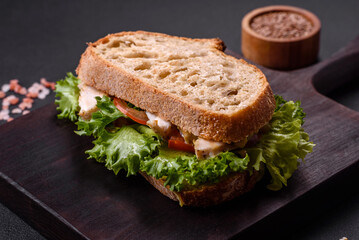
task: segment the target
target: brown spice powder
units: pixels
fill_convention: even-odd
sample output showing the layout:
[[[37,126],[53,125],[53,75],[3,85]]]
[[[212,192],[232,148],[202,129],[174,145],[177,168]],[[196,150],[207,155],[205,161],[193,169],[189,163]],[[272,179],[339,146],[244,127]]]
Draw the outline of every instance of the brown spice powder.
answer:
[[[272,12],[263,14],[255,17],[251,20],[250,26],[255,32],[265,37],[281,39],[288,39],[297,38],[308,35],[313,29],[313,24],[303,16],[299,14],[292,12],[281,11]]]

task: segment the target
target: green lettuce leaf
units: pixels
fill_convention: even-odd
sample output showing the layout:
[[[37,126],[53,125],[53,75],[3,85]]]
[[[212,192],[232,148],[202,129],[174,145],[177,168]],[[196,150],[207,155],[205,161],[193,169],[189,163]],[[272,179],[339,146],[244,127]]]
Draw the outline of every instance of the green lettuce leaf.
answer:
[[[309,137],[302,127],[303,119],[305,115],[302,108],[300,108],[300,102],[286,101],[282,98],[276,96],[277,106],[270,123],[271,129],[268,133],[262,135],[259,144],[252,148],[246,149],[254,169],[259,170],[260,164],[264,162],[272,178],[271,183],[266,187],[271,190],[277,190],[281,189],[283,185],[287,186],[287,181],[292,175],[299,165],[298,159],[301,158],[303,161],[307,153],[312,152],[312,150],[315,145],[311,142],[309,142]]]
[[[127,176],[136,174],[139,170],[141,161],[146,157],[156,153],[158,148],[161,144],[158,136],[149,128],[145,130],[142,128],[146,126],[133,125],[131,126],[124,126],[114,133],[110,133],[106,131],[102,131],[100,136],[93,142],[95,146],[90,150],[86,151],[90,158],[94,158],[99,162],[104,162],[106,167],[111,171],[112,169],[116,175],[122,169],[127,172]]]
[[[65,79],[57,81],[56,86],[56,97],[60,98],[54,101],[58,105],[57,110],[61,112],[57,115],[59,119],[67,118],[74,122],[78,119],[77,113],[79,110],[79,101],[78,103],[79,95],[79,90],[78,85],[81,81],[71,73],[67,73]]]
[[[125,117],[125,115],[117,109],[110,98],[106,96],[101,97],[96,97],[97,102],[97,106],[99,110],[93,113],[90,120],[83,120],[81,117],[76,123],[78,127],[78,131],[74,131],[79,135],[85,135],[89,136],[92,135],[95,137],[101,136],[102,132],[104,131],[106,126],[111,123],[117,119],[121,117]]]
[[[164,185],[169,186],[171,190],[180,191],[186,186],[191,185],[195,185],[207,183],[213,183],[218,182],[221,177],[227,175],[231,172],[234,172],[246,170],[249,162],[249,157],[240,158],[234,152],[224,152],[212,158],[205,160],[198,160],[196,156],[190,153],[180,152],[163,147],[159,149],[159,154],[155,157],[148,156],[143,162],[142,160],[140,169],[149,175],[159,179],[161,178],[166,179]]]

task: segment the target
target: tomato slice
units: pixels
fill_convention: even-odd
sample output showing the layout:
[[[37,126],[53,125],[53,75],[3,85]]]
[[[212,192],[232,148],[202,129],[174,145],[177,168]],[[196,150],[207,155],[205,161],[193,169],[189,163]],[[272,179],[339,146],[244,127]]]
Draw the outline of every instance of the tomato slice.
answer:
[[[147,124],[148,118],[145,112],[143,111],[141,111],[128,107],[127,103],[121,99],[117,98],[114,98],[114,104],[118,109],[120,111],[124,114],[130,118],[134,121],[140,124],[145,125]]]
[[[168,141],[168,147],[171,149],[188,152],[194,153],[195,151],[193,145],[189,144],[186,143],[184,139],[181,135],[177,128],[173,128],[172,130],[170,139]]]
[[[192,145],[185,143],[183,138],[171,137],[168,141],[168,147],[171,149],[182,151],[194,153],[195,151],[194,147]]]
[[[135,109],[128,107],[127,103],[121,99],[117,98],[114,98],[114,104],[118,109],[120,111],[134,121],[141,124],[146,125],[147,121],[149,120],[145,112],[143,111],[139,111]],[[195,152],[194,147],[190,144],[185,143],[184,139],[181,135],[177,129],[176,129],[171,132],[171,136],[169,140],[168,141],[168,147],[172,149],[182,151],[194,153]]]

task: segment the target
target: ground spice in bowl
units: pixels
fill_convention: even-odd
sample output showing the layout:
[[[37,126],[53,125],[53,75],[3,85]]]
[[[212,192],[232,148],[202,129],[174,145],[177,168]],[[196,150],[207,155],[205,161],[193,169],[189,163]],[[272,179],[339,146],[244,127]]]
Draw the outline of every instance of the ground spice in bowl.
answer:
[[[303,16],[297,13],[288,11],[273,11],[275,12],[270,12],[259,15],[253,18],[250,24],[251,29],[263,37],[281,39],[290,39],[299,38],[307,35],[311,32],[313,28],[313,24],[309,20]]]
[[[244,57],[255,63],[266,67],[283,70],[291,70],[307,66],[313,63],[317,60],[319,49],[319,44],[321,24],[317,16],[307,10],[293,6],[277,5],[273,5],[252,10],[243,17],[241,25],[242,27],[241,36],[242,44],[241,48]]]

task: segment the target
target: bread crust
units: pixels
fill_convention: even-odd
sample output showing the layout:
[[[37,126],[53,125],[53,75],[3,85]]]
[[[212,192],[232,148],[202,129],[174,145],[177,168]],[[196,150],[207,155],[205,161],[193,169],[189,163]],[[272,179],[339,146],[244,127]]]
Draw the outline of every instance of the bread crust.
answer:
[[[139,107],[157,115],[177,126],[183,130],[205,139],[229,143],[239,141],[256,132],[263,126],[268,123],[272,116],[275,106],[275,100],[271,89],[264,75],[259,69],[243,60],[239,60],[224,53],[225,45],[220,39],[193,39],[181,37],[170,36],[165,34],[138,31],[136,32],[123,32],[109,35],[99,40],[94,43],[90,43],[82,56],[78,67],[76,71],[80,79],[88,85],[105,92],[113,96],[126,100]],[[129,35],[138,33],[142,34],[155,35],[170,38],[178,38],[188,41],[210,41],[213,45],[213,49],[235,61],[239,61],[259,73],[263,84],[261,88],[260,93],[254,102],[250,105],[231,115],[225,113],[212,111],[189,103],[178,97],[171,95],[144,82],[110,62],[102,58],[95,53],[94,48],[104,41],[108,41],[113,36]]]
[[[219,204],[223,202],[231,200],[249,191],[254,187],[256,183],[261,177],[261,172],[254,171],[252,175],[247,171],[233,173],[225,177],[218,183],[202,185],[196,188],[189,190],[185,190],[178,192],[171,191],[168,186],[166,188],[164,185],[164,181],[161,179],[157,179],[148,175],[144,172],[140,172],[142,176],[164,195],[175,201],[179,201],[180,205],[188,206],[205,207]]]

